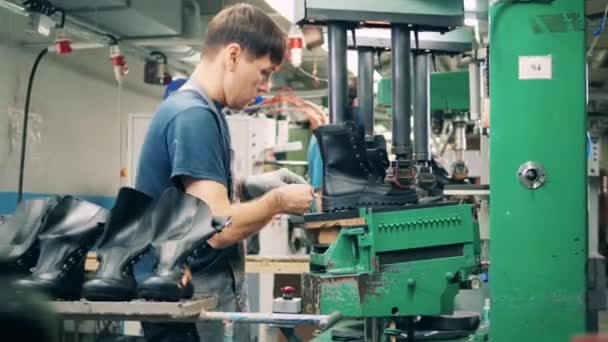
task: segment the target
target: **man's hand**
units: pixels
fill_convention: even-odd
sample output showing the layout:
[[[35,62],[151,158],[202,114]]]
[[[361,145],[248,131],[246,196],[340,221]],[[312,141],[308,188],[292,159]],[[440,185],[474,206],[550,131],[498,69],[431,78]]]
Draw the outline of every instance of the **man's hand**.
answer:
[[[268,194],[273,200],[279,213],[288,214],[293,214],[298,215],[307,212],[311,206],[313,198],[313,191],[312,187],[306,184],[292,184],[276,188],[268,193]]]
[[[310,125],[310,129],[314,130],[320,126],[328,124],[328,119],[326,115],[323,115],[316,112],[313,112],[308,115],[307,114]]]
[[[307,184],[305,179],[285,168],[282,168],[276,171],[251,176],[246,178],[241,185],[243,200],[251,200],[260,197],[271,190],[291,184]]]

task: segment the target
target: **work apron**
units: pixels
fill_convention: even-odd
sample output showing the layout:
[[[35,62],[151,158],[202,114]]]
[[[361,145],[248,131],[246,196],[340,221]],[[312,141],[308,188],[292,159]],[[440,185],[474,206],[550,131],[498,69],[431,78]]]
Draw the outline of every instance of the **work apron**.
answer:
[[[217,296],[217,308],[213,311],[232,312],[249,312],[245,279],[245,246],[242,241],[228,248],[224,254],[224,267],[220,266],[208,271],[194,271],[192,281],[194,288],[195,294],[204,295],[210,294]],[[193,82],[188,81],[178,91],[193,91],[203,98],[213,113],[220,133],[230,150],[230,155],[227,156],[230,169],[228,177],[228,191],[232,202],[235,193],[232,178],[233,173],[232,168],[233,153],[230,141],[230,133],[225,125],[221,125],[223,113],[217,107],[204,88],[200,87]],[[223,322],[199,322],[197,326],[200,341],[208,342],[223,341]],[[250,342],[250,324],[236,324],[234,328],[235,341]]]

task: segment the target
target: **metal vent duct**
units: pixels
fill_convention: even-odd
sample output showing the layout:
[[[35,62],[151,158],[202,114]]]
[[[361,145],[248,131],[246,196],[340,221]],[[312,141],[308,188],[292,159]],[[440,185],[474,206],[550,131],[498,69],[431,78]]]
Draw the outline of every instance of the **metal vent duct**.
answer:
[[[163,0],[98,0],[93,3],[80,0],[55,0],[51,2],[56,6],[65,8],[69,14],[109,31],[116,32],[125,38],[148,37],[179,36],[183,31],[183,0],[173,0],[169,1]]]

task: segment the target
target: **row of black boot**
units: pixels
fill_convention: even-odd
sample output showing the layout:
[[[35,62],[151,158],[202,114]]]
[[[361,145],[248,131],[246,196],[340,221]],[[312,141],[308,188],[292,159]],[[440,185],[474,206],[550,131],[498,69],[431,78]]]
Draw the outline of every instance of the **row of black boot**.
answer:
[[[165,301],[174,301],[192,297],[193,289],[188,274],[190,265],[210,251],[207,241],[214,234],[222,229],[229,221],[212,217],[209,207],[202,201],[177,189],[168,189],[156,203],[144,193],[127,187],[120,189],[115,205],[108,211],[94,204],[72,196],[60,196],[22,201],[12,215],[0,225],[0,255],[20,270],[23,276],[14,282],[17,288],[39,290],[54,299],[76,300],[82,297],[89,300],[114,301],[126,301],[136,298]],[[147,251],[152,251],[157,260],[156,268],[148,278],[137,284],[133,272],[133,266]],[[93,278],[85,280],[85,263],[87,254],[92,248],[96,251],[99,265]]]

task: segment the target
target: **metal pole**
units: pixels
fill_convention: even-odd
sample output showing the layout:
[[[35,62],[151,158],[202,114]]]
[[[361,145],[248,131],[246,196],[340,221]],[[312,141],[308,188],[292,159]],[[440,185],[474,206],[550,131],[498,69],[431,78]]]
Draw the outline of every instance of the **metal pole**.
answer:
[[[343,23],[337,22],[330,22],[328,26],[329,54],[329,94],[330,116],[330,123],[336,123],[346,121],[346,115],[345,111],[347,103],[347,54],[346,27]]]
[[[469,80],[470,102],[470,120],[476,121],[480,119],[481,115],[481,92],[480,69],[480,64],[473,60],[469,65]]]
[[[335,312],[330,315],[287,314],[271,313],[252,313],[230,312],[205,312],[200,312],[200,315],[190,318],[177,319],[172,321],[192,322],[201,321],[209,321],[218,320],[236,322],[241,322],[251,324],[266,324],[289,325],[317,325],[322,329],[326,329],[332,326],[340,320],[341,316],[340,312]]]
[[[415,328],[414,318],[408,318],[407,331],[407,341],[410,342],[415,342],[415,331],[414,326]]]
[[[411,107],[411,94],[410,51],[411,46],[410,37],[410,31],[409,27],[402,25],[395,25],[391,27],[392,53],[393,115],[393,144],[396,154],[406,155],[411,147],[411,123],[410,119]]]
[[[414,155],[416,160],[421,161],[425,161],[430,159],[429,146],[430,108],[430,92],[429,56],[426,54],[417,54],[414,58],[415,90],[414,111]]]
[[[287,340],[287,342],[302,342],[302,338],[301,340],[295,333],[295,328],[293,327],[279,327],[280,330],[283,334]]]
[[[234,334],[234,322],[232,321],[225,321],[223,322],[224,328],[224,337],[223,342],[233,342],[235,337]]]
[[[357,96],[360,113],[359,120],[362,121],[357,123],[364,129],[366,135],[374,135],[374,113],[373,90],[373,76],[374,72],[373,67],[373,48],[358,48],[358,73]]]
[[[464,161],[464,152],[466,149],[466,126],[467,124],[465,116],[457,116],[453,119],[454,131],[454,150],[456,153],[456,157],[457,161]]]
[[[104,304],[98,306],[97,302],[53,302],[53,307],[56,313],[63,319],[95,320],[96,319],[130,321],[159,322],[188,322],[211,321],[227,321],[251,324],[268,324],[284,326],[315,325],[323,330],[332,326],[342,318],[341,314],[337,311],[329,315],[299,314],[269,313],[235,312],[216,312],[202,311],[194,315],[174,314],[170,315],[166,310],[172,310],[161,304],[149,306],[153,303],[141,303],[137,302]],[[180,302],[174,305],[182,305]],[[162,307],[164,311],[159,311]]]
[[[379,338],[378,327],[378,319],[376,318],[366,318],[364,326],[366,341],[373,342],[378,342]]]

